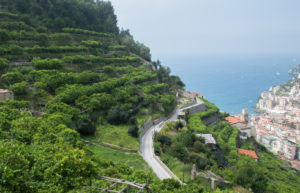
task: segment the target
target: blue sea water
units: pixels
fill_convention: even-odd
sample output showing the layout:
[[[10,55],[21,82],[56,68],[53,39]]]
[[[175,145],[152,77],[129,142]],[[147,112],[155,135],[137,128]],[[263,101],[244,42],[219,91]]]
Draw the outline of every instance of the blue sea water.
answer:
[[[163,65],[171,67],[172,74],[180,76],[180,77],[186,85],[186,89],[190,91],[195,91],[204,95],[208,100],[213,102],[223,111],[233,114],[241,113],[242,108],[248,108],[249,113],[254,113],[254,107],[261,92],[269,89],[270,86],[279,85],[291,79],[291,77],[287,71],[300,62],[300,55],[281,55],[275,54],[273,55],[216,55],[212,56],[190,55],[163,55],[159,57]]]

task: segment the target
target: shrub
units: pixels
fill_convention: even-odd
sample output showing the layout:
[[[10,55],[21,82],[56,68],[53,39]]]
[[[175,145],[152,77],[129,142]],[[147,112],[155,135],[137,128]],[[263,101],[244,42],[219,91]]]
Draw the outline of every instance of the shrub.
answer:
[[[227,166],[227,161],[223,152],[219,149],[215,150],[217,151],[212,151],[211,154],[212,158],[217,162],[218,166],[223,168]]]
[[[36,38],[35,38],[39,46],[47,46],[49,42],[48,35],[45,33],[38,33],[40,34],[36,35]]]
[[[72,40],[72,36],[70,34],[62,33],[56,33],[52,35],[51,36],[51,37],[55,43],[56,45],[61,46],[69,44]]]
[[[0,73],[3,73],[6,69],[8,66],[8,60],[4,59],[5,58],[0,58]]]
[[[128,111],[124,111],[119,109],[120,108],[116,108],[112,110],[107,117],[107,121],[112,124],[119,125],[117,124],[127,123],[129,119],[130,115]]]
[[[176,122],[175,126],[176,130],[178,130],[184,126],[182,122],[180,120]]]
[[[128,129],[128,134],[130,134],[132,136],[137,138],[138,137],[138,133],[139,129],[137,126],[134,126]]]
[[[137,123],[137,119],[135,117],[131,117],[130,119],[130,123],[136,125]]]
[[[211,165],[211,163],[208,159],[200,157],[196,160],[196,164],[198,168],[204,170],[207,165]]]
[[[155,155],[160,156],[161,154],[160,146],[159,143],[154,143],[154,151]]]
[[[188,131],[189,132],[183,132],[177,137],[177,141],[179,141],[185,145],[183,146],[189,147],[193,147],[194,143],[194,142],[196,138],[194,134]]]
[[[67,128],[63,130],[57,135],[60,137],[64,140],[64,142],[71,144],[73,146],[75,146],[78,140],[79,140],[79,136],[78,132],[77,132],[74,130]]]
[[[179,182],[177,180],[173,179],[164,179],[163,182],[163,186],[162,184],[163,189],[169,190],[170,191],[174,191],[174,190],[179,188],[181,186]]]
[[[204,144],[199,141],[196,141],[194,144],[194,151],[198,153],[202,152],[206,152],[206,149]]]
[[[9,72],[7,73],[2,75],[1,78],[1,83],[6,85],[10,85],[20,82],[24,79],[24,76],[19,72]]]
[[[183,143],[177,142],[176,142],[172,144],[168,153],[174,157],[175,157],[181,160],[182,161],[186,162],[188,159],[188,157],[189,155],[187,150]]]
[[[13,91],[14,95],[18,96],[22,96],[27,94],[27,82],[24,81],[19,83],[14,84],[11,86],[10,87],[11,90]]]
[[[103,44],[102,43],[98,41],[89,40],[87,41],[81,41],[80,44],[85,46],[88,47],[95,48],[99,48],[103,47]]]
[[[96,131],[96,127],[95,126],[89,119],[85,118],[84,119],[77,121],[77,130],[80,134],[85,135],[94,135],[95,131]]]
[[[32,60],[32,62],[34,65],[36,69],[58,69],[62,68],[62,61],[58,59],[49,59],[51,58],[42,59],[38,57]]]
[[[22,55],[23,53],[23,48],[17,45],[10,45],[9,50],[10,50],[10,54],[15,55]]]
[[[91,35],[103,37],[112,37],[112,34],[107,33],[103,33],[99,32],[86,30],[77,28],[63,28],[63,30],[62,28],[63,32],[73,33],[78,34],[82,34]]]
[[[1,43],[6,42],[9,38],[9,32],[6,30],[1,29],[0,32],[0,41]]]
[[[168,145],[168,146],[171,145],[171,139],[169,137],[162,135],[160,136],[158,136],[157,141],[159,141],[161,144]]]
[[[122,45],[111,45],[113,46],[109,46],[109,50],[118,51],[127,51],[128,49],[126,46]]]

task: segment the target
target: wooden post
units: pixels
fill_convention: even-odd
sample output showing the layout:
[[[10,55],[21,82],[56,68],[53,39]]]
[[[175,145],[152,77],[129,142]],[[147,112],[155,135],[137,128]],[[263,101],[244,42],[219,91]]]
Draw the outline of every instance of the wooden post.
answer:
[[[194,180],[196,177],[196,173],[197,175],[196,171],[197,172],[196,166],[197,165],[193,164],[191,172],[191,180]]]
[[[182,171],[182,181],[184,184],[184,172],[185,164]]]
[[[216,189],[216,179],[215,178],[211,178],[211,189],[214,190]]]
[[[90,193],[92,192],[92,180],[90,178]]]
[[[149,191],[149,177],[147,180],[147,184],[146,182],[147,185],[146,190],[147,188],[147,193],[151,193]]]

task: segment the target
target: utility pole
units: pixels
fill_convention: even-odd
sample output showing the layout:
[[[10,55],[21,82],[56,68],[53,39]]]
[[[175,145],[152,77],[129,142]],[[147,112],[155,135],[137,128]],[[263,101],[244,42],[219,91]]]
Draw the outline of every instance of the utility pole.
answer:
[[[184,184],[184,175],[185,163],[182,171],[182,181]]]

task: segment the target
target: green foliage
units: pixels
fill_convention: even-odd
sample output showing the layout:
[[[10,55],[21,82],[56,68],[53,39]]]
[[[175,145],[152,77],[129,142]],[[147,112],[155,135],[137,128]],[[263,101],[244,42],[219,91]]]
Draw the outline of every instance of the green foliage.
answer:
[[[46,58],[48,59],[42,59],[38,57],[39,58],[33,58],[32,63],[34,64],[35,68],[40,70],[43,69],[58,69],[62,68],[62,61],[58,59],[52,59]]]
[[[10,90],[12,90],[12,92],[13,92],[15,96],[23,96],[27,94],[28,93],[27,88],[27,82],[23,81],[24,82],[16,83],[10,86]]]
[[[129,30],[124,30],[120,32],[120,36],[122,44],[129,48],[130,51],[140,56],[146,60],[151,61],[151,58],[150,49],[143,44],[138,42],[139,41],[135,41],[133,37],[130,33]]]
[[[194,114],[189,117],[188,123],[188,127],[192,130],[200,133],[207,133],[208,131],[208,130],[205,124],[203,124],[202,120],[200,118],[198,113]]]
[[[243,167],[242,168],[238,170],[238,173],[235,178],[235,182],[240,185],[241,185],[246,188],[251,188],[255,193],[258,192],[265,192],[267,188],[268,181],[266,177],[264,176],[263,172],[257,169],[257,168],[258,167],[253,164],[246,164],[248,165],[243,165]]]
[[[128,134],[130,134],[132,136],[137,138],[138,137],[138,133],[139,129],[137,126],[134,126],[128,129]]]
[[[105,32],[117,34],[118,33],[117,20],[112,6],[110,2],[102,1],[98,1],[96,2],[88,0],[84,0],[68,1],[62,0],[42,2],[38,2],[34,0],[25,0],[27,1],[13,0],[9,1],[7,0],[3,0],[3,4],[8,6],[8,10],[12,10],[18,13],[23,15],[22,19],[27,23],[32,25],[37,28],[40,26],[44,26],[54,31],[59,31],[63,28],[67,28],[74,29],[74,27],[78,28],[87,29],[93,30],[99,32]]]
[[[160,156],[161,154],[160,144],[156,142],[155,142],[153,146],[154,146],[154,151],[155,155]]]
[[[1,122],[1,132],[10,131],[11,135],[0,140],[0,177],[1,175],[0,190],[3,192],[55,192],[63,192],[80,186],[89,181],[85,181],[96,174],[95,163],[88,158],[84,151],[73,147],[79,144],[79,137],[77,133],[61,125],[64,122],[59,122],[57,128],[51,123],[55,120],[48,116],[44,116],[40,118],[36,118],[29,115],[29,113],[19,113],[16,107],[21,108],[27,106],[25,102],[8,101],[3,103],[0,109]]]
[[[194,142],[196,139],[195,135],[191,132],[189,131],[185,132],[182,132],[177,136],[176,141],[181,142],[182,142],[182,144],[186,147],[192,147],[194,143]]]
[[[165,110],[165,111],[168,115],[174,108],[176,103],[175,98],[173,95],[162,95],[160,99],[160,101],[162,105]]]
[[[17,45],[11,44],[8,46],[0,46],[0,55],[22,55],[24,51],[22,47],[21,47]]]
[[[201,100],[203,100],[205,104],[208,109],[206,111],[199,113],[200,118],[203,119],[207,118],[219,112],[219,110],[216,105],[204,99]]]
[[[85,135],[93,135],[95,133],[96,129],[96,127],[89,118],[84,118],[79,120],[78,119],[77,126],[77,130],[80,134]]]
[[[107,117],[107,121],[112,124],[119,125],[117,124],[128,123],[129,117],[130,115],[128,111],[124,111],[118,108],[113,109],[110,113],[109,113]]]
[[[54,33],[56,34],[52,34],[51,37],[55,44],[55,45],[59,46],[62,46],[70,44],[72,40],[72,36],[70,34],[64,33]]]
[[[188,152],[186,148],[183,143],[177,142],[173,143],[172,144],[170,148],[169,153],[169,154],[177,158],[182,161],[187,161],[188,159]]]
[[[92,151],[95,155],[96,158],[113,163],[122,165],[124,164],[136,170],[143,170],[144,172],[148,172],[152,171],[152,170],[144,160],[138,153],[134,153],[124,152],[116,150],[100,145],[88,145],[87,148]],[[94,140],[89,137],[87,140],[91,141]],[[154,172],[153,175],[155,176]]]
[[[198,153],[203,152],[205,153],[207,150],[206,146],[202,143],[199,141],[195,141],[193,147],[194,147],[194,151]]]
[[[83,46],[52,46],[54,45],[47,47],[43,47],[36,45],[36,46],[29,48],[24,49],[29,53],[33,54],[48,53],[58,53],[75,52],[79,52],[87,50],[87,48]]]
[[[73,120],[77,120],[79,113],[78,109],[75,108],[69,105],[59,102],[61,103],[48,103],[46,106],[46,111],[48,114],[61,113],[71,116]]]
[[[113,103],[113,101],[111,95],[104,93],[100,93],[102,94],[94,94],[89,97],[88,97],[84,95],[78,98],[75,103],[77,104],[75,105],[83,109],[95,111],[96,110],[108,110],[111,106]]]
[[[166,136],[162,135],[161,135],[157,137],[157,141],[164,145],[166,145],[170,146],[171,144],[172,143],[170,138]]]
[[[122,45],[111,45],[113,46],[109,46],[109,50],[118,51],[127,51],[128,49],[126,46]]]
[[[0,17],[3,18],[4,18],[6,17],[15,19],[19,16],[16,14],[12,14],[14,13],[8,12],[0,11]]]
[[[0,72],[2,75],[3,71],[4,73],[5,71],[8,67],[8,60],[4,58],[0,58]]]
[[[11,191],[12,192],[25,192],[23,191],[29,192],[30,188],[24,184],[30,179],[30,173],[29,175],[30,168],[29,166],[30,162],[27,157],[29,157],[28,152],[24,151],[25,147],[23,144],[13,141],[8,141],[0,140],[0,150],[1,154],[0,163],[0,173],[1,178],[0,191],[5,192]]]
[[[35,36],[35,40],[37,41],[38,45],[44,47],[42,46],[47,46],[49,43],[49,38],[47,34],[43,33],[40,33]]]
[[[127,47],[124,38],[119,35],[116,19],[111,3],[106,1],[78,0],[63,0],[47,1],[25,0],[1,0],[1,6],[7,7],[8,12],[0,12],[0,54],[1,86],[12,90],[16,96],[14,100],[0,101],[0,192],[80,192],[97,191],[98,187],[108,187],[105,181],[97,179],[96,175],[105,175],[145,184],[149,178],[153,192],[177,192],[172,188],[182,189],[176,182],[162,182],[151,175],[142,171],[136,171],[119,163],[131,162],[130,166],[136,169],[144,169],[151,170],[137,153],[132,160],[127,160],[128,153],[120,156],[110,150],[103,154],[99,155],[99,150],[90,152],[80,138],[85,135],[101,137],[101,141],[135,150],[139,149],[138,128],[132,126],[137,124],[136,117],[148,117],[152,114],[159,115],[163,113],[159,107],[163,107],[166,112],[172,111],[176,104],[174,95],[180,88],[168,83],[178,81],[164,76],[169,82],[159,82],[157,74],[152,67],[150,51],[145,45],[134,41],[130,43],[133,47]],[[198,186],[192,189],[199,190]],[[111,126],[108,122],[115,124]]]
[[[86,41],[81,41],[80,44],[86,47],[96,48],[100,48],[104,46],[103,45],[101,42],[90,40]]]
[[[0,24],[0,28],[2,29],[6,29],[10,31],[15,30],[19,30],[34,31],[34,27],[33,29],[32,27],[28,25],[23,22],[18,22],[13,21],[9,22],[1,22]]]
[[[103,37],[111,37],[112,35],[113,34],[104,33],[93,31],[86,30],[77,28],[64,28],[62,29],[64,32],[71,33],[80,34],[91,35]]]
[[[2,43],[6,42],[9,38],[9,32],[6,30],[1,29],[0,32],[0,42]]]
[[[39,125],[39,121],[41,121],[30,116],[25,116],[23,117],[22,117],[13,121],[12,120],[12,125],[10,130],[13,136],[18,140],[26,144],[30,144],[34,135],[37,131]]]

